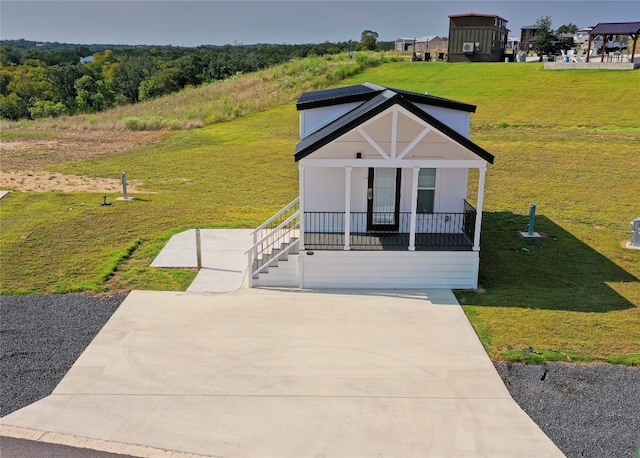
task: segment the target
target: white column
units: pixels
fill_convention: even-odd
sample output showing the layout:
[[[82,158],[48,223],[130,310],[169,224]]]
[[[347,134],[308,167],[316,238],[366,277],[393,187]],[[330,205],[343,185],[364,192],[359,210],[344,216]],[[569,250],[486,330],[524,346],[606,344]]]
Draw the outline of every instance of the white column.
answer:
[[[345,166],[345,203],[344,226],[344,235],[345,239],[344,250],[346,251],[350,250],[350,229],[351,197],[351,180],[352,166]]]
[[[302,251],[304,250],[304,233],[305,229],[304,218],[304,182],[305,168],[303,165],[299,165],[299,216],[300,220],[299,231],[299,250]]]
[[[484,190],[485,184],[486,166],[479,169],[479,180],[477,193],[477,197],[476,212],[477,210],[475,225],[474,242],[473,251],[480,251],[480,242],[481,226],[483,207]]]
[[[420,167],[413,167],[413,172],[411,206],[410,236],[409,241],[409,251],[415,251],[415,236],[416,232],[417,212],[418,183]]]

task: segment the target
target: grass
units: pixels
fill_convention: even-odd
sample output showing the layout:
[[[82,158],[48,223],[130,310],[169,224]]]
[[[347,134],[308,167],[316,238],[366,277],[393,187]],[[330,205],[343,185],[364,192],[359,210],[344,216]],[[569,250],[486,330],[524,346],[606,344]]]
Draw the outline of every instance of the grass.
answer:
[[[254,227],[291,199],[296,190],[297,170],[291,159],[297,128],[297,113],[290,107],[281,107],[267,112],[244,117],[233,123],[220,123],[192,131],[178,133],[151,147],[83,161],[59,164],[48,167],[53,171],[97,177],[116,177],[125,170],[129,180],[141,180],[145,184],[140,187],[144,192],[131,202],[114,201],[116,195],[110,195],[111,207],[100,206],[102,195],[71,193],[13,193],[2,201],[2,289],[4,293],[60,293],[74,291],[103,291],[113,289],[185,289],[194,275],[177,270],[154,269],[147,267],[171,234],[191,227]],[[271,158],[267,168],[264,158]]]
[[[482,242],[480,281],[482,289],[455,293],[491,357],[530,362],[550,360],[599,361],[640,365],[640,252],[623,249],[622,243],[629,238],[629,222],[638,215],[640,133],[634,101],[639,99],[638,71],[544,71],[541,64],[461,64],[397,62],[381,65],[347,78],[340,85],[369,82],[448,97],[479,106],[472,118],[472,139],[497,156],[487,175]],[[185,289],[196,273],[187,269],[153,269],[147,266],[172,234],[193,227],[253,227],[297,195],[297,169],[292,157],[299,125],[291,94],[333,83],[325,78],[298,84],[297,71],[319,63],[315,60],[279,75],[281,87],[293,86],[289,99],[272,101],[274,105],[248,109],[252,114],[243,114],[196,129],[178,131],[147,147],[89,159],[51,164],[49,171],[93,177],[117,177],[125,170],[129,179],[142,181],[140,199],[101,208],[102,195],[79,193],[13,193],[2,201],[0,246],[2,266],[1,290],[4,294],[145,289]],[[536,230],[546,235],[538,244],[529,244],[517,234],[526,228],[529,204],[537,203]],[[201,96],[203,108],[190,107],[191,112],[214,113],[225,100],[212,101]],[[107,126],[111,121],[97,120],[93,125]],[[152,112],[132,114],[126,116],[153,116]],[[38,132],[38,128],[29,126],[24,132]]]

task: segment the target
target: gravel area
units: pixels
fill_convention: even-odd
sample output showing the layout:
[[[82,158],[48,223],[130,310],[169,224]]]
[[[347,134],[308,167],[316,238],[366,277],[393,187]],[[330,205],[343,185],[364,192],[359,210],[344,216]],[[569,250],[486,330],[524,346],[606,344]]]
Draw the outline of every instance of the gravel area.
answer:
[[[80,355],[126,297],[124,294],[102,297],[78,294],[31,296],[0,296],[0,417],[36,401],[50,394]]]
[[[505,362],[494,362],[495,366],[514,399],[560,448],[569,457],[623,457],[640,458],[640,368],[603,364],[581,364],[549,363],[538,367]],[[71,366],[125,298],[124,294],[102,297],[75,294],[41,296],[0,296],[0,417],[36,401],[50,394]]]
[[[525,365],[506,362],[494,362],[495,366],[512,396],[521,407],[541,428],[556,445],[569,457],[619,458],[628,457],[640,458],[640,368],[606,364],[586,364],[550,363],[543,365]]]

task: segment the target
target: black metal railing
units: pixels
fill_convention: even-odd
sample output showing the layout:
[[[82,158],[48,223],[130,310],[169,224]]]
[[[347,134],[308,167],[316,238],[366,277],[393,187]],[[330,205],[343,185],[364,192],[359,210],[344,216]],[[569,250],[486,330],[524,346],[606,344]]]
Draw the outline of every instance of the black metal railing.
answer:
[[[475,232],[476,218],[477,212],[475,208],[464,199],[464,214],[463,221],[462,230],[469,240],[473,241],[475,236]]]
[[[352,212],[349,216],[349,248],[353,250],[408,250],[410,243],[411,221],[411,212],[376,212],[369,214],[365,212]],[[476,210],[465,201],[464,212],[420,213],[416,215],[414,246],[416,250],[471,250],[473,246]],[[345,212],[304,212],[304,241],[305,249],[318,250],[341,250],[345,248]]]

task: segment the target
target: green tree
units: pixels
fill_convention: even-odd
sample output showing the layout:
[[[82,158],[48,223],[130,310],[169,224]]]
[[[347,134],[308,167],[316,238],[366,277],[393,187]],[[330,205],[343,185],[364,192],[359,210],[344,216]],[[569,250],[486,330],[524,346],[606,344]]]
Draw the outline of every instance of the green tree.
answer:
[[[378,37],[378,33],[374,31],[368,30],[364,30],[361,34],[361,39],[357,47],[358,50],[376,50],[376,45]]]
[[[0,94],[5,95],[5,96],[9,94],[8,87],[9,83],[10,83],[12,78],[13,68],[9,66],[10,67],[0,65]]]
[[[89,75],[84,75],[75,82],[76,96],[76,104],[79,110],[85,112],[95,112],[103,110],[112,105],[112,97],[101,81],[96,81]]]
[[[28,110],[30,115],[33,119],[49,117],[55,117],[59,116],[63,114],[67,114],[67,109],[62,102],[55,102],[48,100],[44,101],[38,100]]]
[[[14,93],[10,93],[8,96],[0,95],[0,117],[5,119],[16,120],[29,117],[28,107],[24,100]]]
[[[64,64],[47,67],[47,71],[51,82],[54,86],[57,93],[54,101],[63,103],[71,114],[75,109],[75,99],[77,95],[75,84],[76,81],[86,74],[86,68],[79,64],[74,64],[64,63]]]
[[[8,65],[13,64],[17,65],[21,63],[22,58],[20,52],[16,49],[10,46],[2,45],[0,48],[0,63],[3,65]]]
[[[7,90],[9,93],[13,92],[29,105],[31,105],[37,100],[52,100],[55,96],[56,91],[48,76],[44,63],[37,60],[26,60],[25,64],[17,66],[12,74],[11,80],[7,86]]]
[[[538,55],[549,54],[552,50],[553,46],[552,42],[556,40],[556,38],[553,34],[551,16],[541,16],[536,22],[537,31],[535,37],[534,49]]]
[[[114,70],[112,85],[115,91],[129,102],[137,103],[140,99],[139,94],[140,83],[155,73],[158,68],[157,62],[150,57],[146,56],[139,57],[137,56],[127,56]]]
[[[579,28],[578,27],[578,26],[572,23],[570,23],[566,25],[561,25],[556,31],[556,35],[567,34],[575,34]]]
[[[170,67],[166,67],[147,78],[140,83],[139,90],[139,96],[140,100],[145,100],[176,92],[179,88],[176,80],[178,75],[176,69]]]

